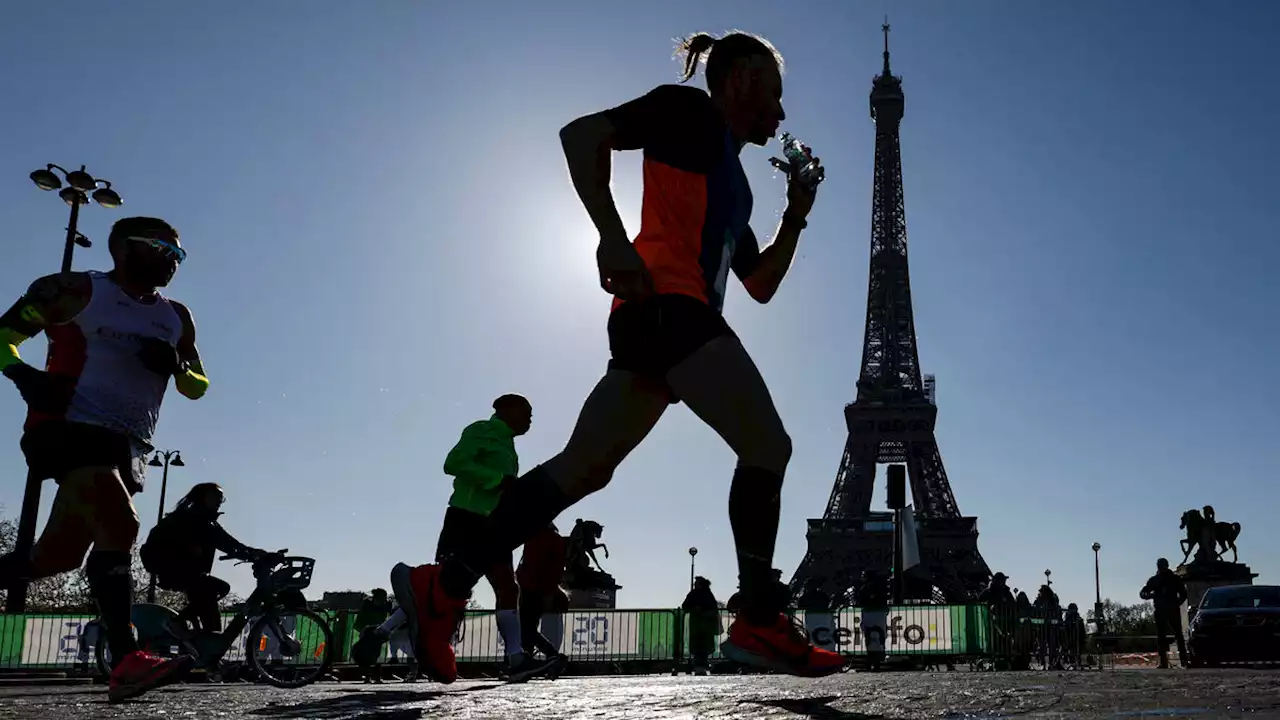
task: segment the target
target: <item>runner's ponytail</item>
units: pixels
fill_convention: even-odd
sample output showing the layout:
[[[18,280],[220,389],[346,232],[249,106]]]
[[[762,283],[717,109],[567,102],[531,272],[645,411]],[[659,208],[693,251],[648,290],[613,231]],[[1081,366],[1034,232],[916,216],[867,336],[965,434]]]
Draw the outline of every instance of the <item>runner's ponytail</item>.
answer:
[[[687,38],[678,41],[676,51],[677,56],[684,56],[684,68],[681,78],[681,82],[685,82],[693,77],[699,64],[705,61],[707,56],[713,48],[717,39],[706,33],[697,33]]]
[[[728,77],[736,61],[757,57],[768,57],[774,61],[780,73],[783,71],[783,57],[764,37],[740,31],[734,31],[717,38],[707,33],[700,32],[677,41],[675,55],[684,57],[684,68],[679,82],[686,82],[694,76],[700,63],[705,63],[708,89],[715,93]]]

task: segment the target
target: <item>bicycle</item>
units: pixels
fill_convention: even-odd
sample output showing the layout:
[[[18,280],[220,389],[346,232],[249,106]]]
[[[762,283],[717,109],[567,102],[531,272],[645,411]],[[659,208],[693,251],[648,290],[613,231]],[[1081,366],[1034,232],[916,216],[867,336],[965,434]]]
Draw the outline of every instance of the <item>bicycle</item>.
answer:
[[[332,662],[334,641],[333,632],[326,620],[316,613],[283,601],[281,596],[287,593],[299,595],[310,584],[315,560],[304,557],[287,557],[287,549],[237,563],[251,562],[257,586],[222,632],[201,634],[188,638],[179,638],[170,628],[180,624],[174,611],[163,605],[146,603],[136,604],[132,612],[132,622],[141,649],[165,657],[176,656],[180,651],[192,655],[200,666],[211,672],[220,672],[224,659],[251,618],[257,618],[249,629],[245,643],[245,658],[252,671],[267,683],[280,688],[296,688],[311,684],[326,674]],[[264,661],[270,638],[278,641],[279,656],[295,658],[302,654],[304,645],[285,628],[281,617],[291,615],[308,621],[320,633],[319,642],[314,644],[313,658],[316,662],[303,665],[310,672],[288,679],[273,674],[282,664]],[[109,676],[110,658],[107,643],[101,642],[95,647],[98,670]],[[237,559],[231,556],[222,556],[220,560]],[[293,623],[295,633],[302,623]]]

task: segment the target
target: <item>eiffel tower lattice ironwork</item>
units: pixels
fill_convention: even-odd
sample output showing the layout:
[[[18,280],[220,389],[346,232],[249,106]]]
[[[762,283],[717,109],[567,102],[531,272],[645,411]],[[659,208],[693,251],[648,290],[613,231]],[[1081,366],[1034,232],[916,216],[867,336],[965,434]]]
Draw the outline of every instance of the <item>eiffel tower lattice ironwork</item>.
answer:
[[[835,484],[823,517],[808,521],[808,550],[790,585],[797,598],[807,587],[816,586],[837,603],[852,603],[863,572],[871,568],[887,576],[893,561],[892,513],[871,510],[877,464],[905,463],[918,527],[921,564],[906,574],[910,596],[957,602],[976,596],[989,580],[990,572],[977,547],[977,518],[961,516],[944,468],[934,433],[937,408],[924,385],[919,362],[910,291],[899,129],[905,106],[901,80],[890,72],[888,39],[889,27],[886,21],[882,73],[874,79],[869,105],[876,130],[870,268],[864,347],[856,400],[844,408],[849,434]]]

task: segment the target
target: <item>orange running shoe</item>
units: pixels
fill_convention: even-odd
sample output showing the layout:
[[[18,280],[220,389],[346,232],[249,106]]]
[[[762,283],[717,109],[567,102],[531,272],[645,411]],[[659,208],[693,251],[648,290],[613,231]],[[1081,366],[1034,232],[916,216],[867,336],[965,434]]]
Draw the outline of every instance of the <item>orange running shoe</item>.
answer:
[[[430,564],[412,567],[399,562],[391,572],[391,585],[397,601],[405,610],[414,652],[421,673],[441,683],[453,683],[457,677],[456,659],[451,640],[464,615],[466,600],[449,597],[439,583],[440,565]]]
[[[194,658],[184,654],[172,659],[160,658],[141,651],[134,651],[123,658],[110,674],[108,696],[109,702],[117,702],[138,696],[148,691],[171,683],[177,680],[194,665]]]
[[[801,625],[781,612],[771,625],[754,625],[739,617],[729,628],[729,638],[721,644],[721,652],[725,657],[742,664],[802,677],[819,677],[846,670],[848,665],[841,654],[813,646]]]

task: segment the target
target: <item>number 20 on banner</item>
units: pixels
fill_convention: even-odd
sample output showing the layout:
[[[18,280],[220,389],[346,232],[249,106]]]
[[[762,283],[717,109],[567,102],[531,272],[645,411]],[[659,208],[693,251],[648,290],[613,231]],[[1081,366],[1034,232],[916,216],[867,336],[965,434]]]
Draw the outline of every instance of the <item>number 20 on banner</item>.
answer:
[[[605,616],[586,616],[580,615],[575,618],[575,628],[573,632],[573,645],[577,647],[588,646],[603,646],[609,644],[609,618]]]

